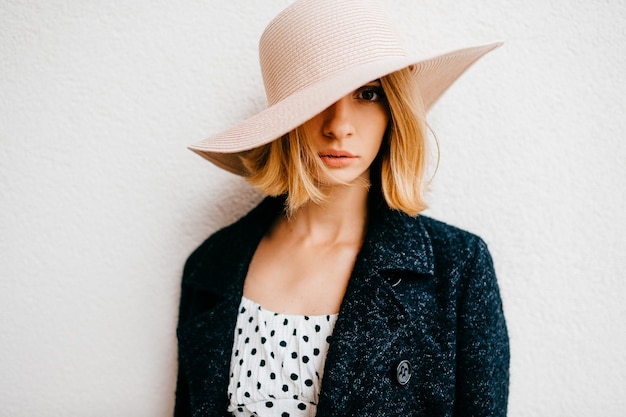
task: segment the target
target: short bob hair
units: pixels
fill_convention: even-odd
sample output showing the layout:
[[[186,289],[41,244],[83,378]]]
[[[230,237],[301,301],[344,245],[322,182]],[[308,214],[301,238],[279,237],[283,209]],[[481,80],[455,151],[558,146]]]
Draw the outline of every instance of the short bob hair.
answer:
[[[409,67],[379,78],[385,94],[390,117],[381,148],[370,173],[371,182],[379,187],[383,197],[390,208],[402,211],[412,216],[417,215],[427,207],[423,197],[426,190],[424,179],[428,161],[428,156],[425,113],[422,101],[413,75]],[[253,185],[267,195],[275,196],[286,195],[286,214],[291,215],[300,207],[309,201],[319,204],[326,200],[327,196],[317,180],[319,171],[328,172],[319,158],[312,149],[304,129],[300,126],[276,140],[248,152],[241,158],[248,172],[246,179]]]

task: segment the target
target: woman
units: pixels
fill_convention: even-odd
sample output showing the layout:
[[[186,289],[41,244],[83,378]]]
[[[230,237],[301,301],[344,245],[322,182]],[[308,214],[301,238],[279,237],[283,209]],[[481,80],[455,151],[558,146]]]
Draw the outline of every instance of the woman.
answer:
[[[496,279],[488,250],[481,238],[421,215],[427,160],[425,112],[468,66],[499,44],[464,49],[427,60],[412,59],[404,51],[380,4],[374,0],[299,0],[270,22],[260,41],[260,59],[270,107],[232,129],[190,147],[216,165],[245,177],[269,197],[243,219],[211,236],[188,258],[183,277],[179,324],[179,373],[175,414],[201,416],[505,416],[508,391],[508,340]]]

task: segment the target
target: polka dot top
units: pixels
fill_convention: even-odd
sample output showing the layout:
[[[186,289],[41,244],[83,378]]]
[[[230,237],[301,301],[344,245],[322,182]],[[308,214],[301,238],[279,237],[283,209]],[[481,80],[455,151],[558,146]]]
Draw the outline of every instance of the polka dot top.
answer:
[[[287,417],[315,416],[325,360],[330,338],[338,315],[309,316],[280,314],[266,310],[252,300],[242,297],[234,336],[233,352],[231,358],[228,393],[230,404],[228,409],[234,416]]]

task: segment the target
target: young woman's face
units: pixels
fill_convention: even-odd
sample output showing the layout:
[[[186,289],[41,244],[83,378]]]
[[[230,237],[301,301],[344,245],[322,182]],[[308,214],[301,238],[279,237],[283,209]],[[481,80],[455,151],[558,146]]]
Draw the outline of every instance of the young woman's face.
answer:
[[[379,151],[389,119],[389,111],[382,87],[379,81],[373,81],[345,96],[304,124],[303,127],[311,140],[313,149],[321,159],[323,163],[330,171],[333,178],[322,179],[322,182],[336,183],[341,182],[350,184],[359,178],[369,180],[370,167]]]

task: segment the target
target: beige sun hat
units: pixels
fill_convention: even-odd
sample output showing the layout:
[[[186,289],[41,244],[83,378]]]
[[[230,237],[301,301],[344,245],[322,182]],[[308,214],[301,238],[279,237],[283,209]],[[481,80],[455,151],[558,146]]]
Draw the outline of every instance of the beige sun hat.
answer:
[[[188,148],[220,167],[238,175],[247,174],[239,156],[247,151],[275,140],[304,123],[341,98],[364,84],[401,69],[411,66],[427,111],[461,74],[482,56],[501,45],[497,43],[461,49],[430,58],[410,56],[402,45],[401,37],[392,24],[380,1],[376,0],[298,0],[283,11],[269,23],[261,37],[259,47],[260,63],[268,104],[267,108],[230,129],[201,141]]]

